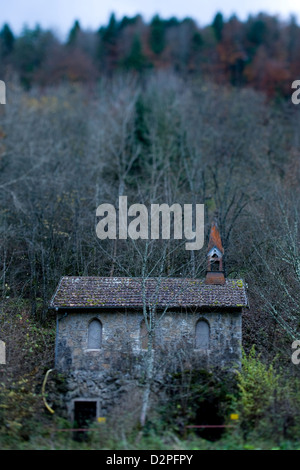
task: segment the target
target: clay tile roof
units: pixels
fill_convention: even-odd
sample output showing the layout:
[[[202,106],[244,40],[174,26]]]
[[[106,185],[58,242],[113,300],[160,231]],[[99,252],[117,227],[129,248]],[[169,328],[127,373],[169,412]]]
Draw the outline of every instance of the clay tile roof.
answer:
[[[246,291],[242,280],[226,279],[225,285],[206,285],[204,279],[168,278],[148,278],[145,282],[145,297],[148,305],[156,303],[159,307],[244,307],[248,306]],[[50,309],[63,308],[92,308],[143,307],[143,280],[139,278],[81,277],[63,277],[60,282],[50,304]]]
[[[214,247],[218,248],[218,250],[222,253],[224,253],[224,247],[223,249],[220,233],[216,223],[213,223],[211,229],[208,246],[208,252]]]

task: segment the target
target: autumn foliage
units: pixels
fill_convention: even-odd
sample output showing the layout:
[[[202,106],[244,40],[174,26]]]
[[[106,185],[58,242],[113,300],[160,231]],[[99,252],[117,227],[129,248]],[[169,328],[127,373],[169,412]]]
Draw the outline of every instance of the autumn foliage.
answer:
[[[38,26],[34,29],[25,28],[17,38],[8,25],[3,25],[0,35],[0,75],[4,77],[15,71],[25,88],[30,88],[34,83],[45,86],[67,81],[93,83],[103,76],[111,76],[112,73],[132,70],[140,74],[154,69],[174,71],[185,76],[196,76],[221,84],[230,84],[236,86],[249,86],[266,93],[269,97],[280,96],[289,96],[292,81],[298,78],[300,71],[299,58],[300,28],[292,16],[288,22],[281,21],[276,17],[261,13],[242,22],[235,16],[225,20],[221,13],[217,13],[211,25],[199,26],[191,17],[180,20],[176,18],[162,19],[156,14],[147,25],[140,15],[119,20],[112,14],[107,25],[100,27],[98,31],[86,31],[81,28],[79,20],[75,22],[65,40],[58,39],[52,31],[45,31]]]

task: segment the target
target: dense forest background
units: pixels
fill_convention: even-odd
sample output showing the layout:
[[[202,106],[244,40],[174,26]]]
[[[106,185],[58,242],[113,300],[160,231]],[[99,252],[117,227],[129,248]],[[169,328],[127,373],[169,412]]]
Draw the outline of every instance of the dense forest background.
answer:
[[[256,424],[255,405],[269,392],[272,397],[259,416],[272,416],[266,427],[286,439],[287,430],[299,412],[299,367],[291,362],[291,342],[299,338],[300,284],[299,206],[300,182],[299,109],[291,101],[291,83],[300,77],[300,29],[293,17],[287,24],[263,13],[242,22],[233,17],[226,21],[219,12],[210,26],[199,28],[191,18],[164,20],[157,16],[147,25],[139,15],[119,21],[112,15],[108,24],[96,32],[84,31],[77,20],[63,43],[50,31],[25,29],[17,38],[6,24],[0,31],[0,77],[7,85],[7,104],[0,109],[0,259],[1,333],[7,341],[8,363],[0,391],[3,406],[0,410],[0,428],[12,438],[28,437],[28,419],[46,413],[36,405],[36,391],[45,373],[53,364],[55,324],[47,309],[61,275],[140,276],[143,264],[136,245],[124,240],[100,241],[96,236],[96,207],[105,202],[117,205],[119,195],[128,195],[128,203],[205,203],[205,229],[207,238],[211,221],[217,216],[225,249],[227,277],[243,279],[247,283],[250,306],[243,318],[243,347],[248,354],[254,343],[263,363],[249,357],[246,390],[256,379],[260,387],[250,412],[243,401],[244,415]],[[147,266],[156,276],[160,259],[164,254],[163,276],[203,277],[205,273],[205,248],[196,252],[186,251],[182,245],[157,241],[153,247]],[[280,387],[268,368],[275,359]]]
[[[51,30],[44,30],[38,26],[33,29],[25,27],[20,36],[15,36],[9,25],[5,23],[0,32],[0,73],[2,77],[11,72],[16,72],[23,86],[29,88],[35,84],[42,86],[57,84],[64,80],[74,82],[94,83],[99,77],[126,70],[141,72],[152,70],[174,71],[187,76],[199,76],[218,84],[230,84],[236,86],[250,86],[265,93],[269,96],[289,96],[291,82],[300,74],[300,29],[293,16],[288,22],[281,21],[276,17],[261,13],[242,22],[234,15],[226,21],[221,13],[217,13],[211,25],[200,28],[192,18],[180,20],[176,18],[162,19],[156,14],[149,24],[145,23],[141,15],[126,17],[118,21],[113,13],[106,26],[101,26],[98,31],[86,31],[81,28],[79,20],[75,22],[65,41],[60,40]]]

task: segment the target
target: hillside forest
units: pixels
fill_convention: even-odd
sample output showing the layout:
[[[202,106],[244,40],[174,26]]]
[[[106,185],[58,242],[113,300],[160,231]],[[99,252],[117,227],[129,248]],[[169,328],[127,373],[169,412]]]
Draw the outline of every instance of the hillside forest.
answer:
[[[236,16],[226,19],[218,12],[211,25],[199,27],[193,19],[162,19],[157,15],[147,24],[140,15],[119,20],[112,14],[108,23],[97,31],[85,31],[77,20],[63,41],[53,31],[25,28],[18,37],[6,23],[0,31],[0,79],[6,83],[7,103],[0,106],[0,336],[7,344],[7,364],[0,367],[0,448],[124,448],[198,449],[209,448],[299,448],[300,424],[300,365],[292,362],[292,344],[299,339],[300,311],[300,132],[300,108],[291,101],[293,80],[300,79],[300,28],[293,17],[287,23],[263,13],[241,22]],[[55,320],[47,308],[61,276],[141,276],[143,239],[134,244],[127,240],[99,240],[96,235],[96,208],[103,203],[116,204],[121,195],[126,195],[129,203],[205,204],[205,244],[202,250],[188,251],[177,241],[154,240],[146,268],[158,276],[162,253],[166,254],[162,275],[176,277],[205,277],[206,249],[211,222],[217,218],[225,251],[226,278],[244,279],[250,303],[243,316],[243,366],[233,383],[214,376],[183,375],[183,388],[176,382],[177,393],[155,406],[149,414],[145,428],[140,431],[130,407],[117,411],[106,424],[106,430],[96,428],[89,441],[81,443],[73,441],[68,433],[57,433],[56,428],[68,426],[58,415],[50,416],[42,402],[41,389],[46,371],[53,368],[55,344]],[[240,418],[234,430],[211,439],[200,433],[183,434],[179,423],[195,420],[201,403],[198,396],[207,403],[213,396],[215,413],[224,416],[237,411]],[[63,387],[63,378],[58,376],[52,386]]]

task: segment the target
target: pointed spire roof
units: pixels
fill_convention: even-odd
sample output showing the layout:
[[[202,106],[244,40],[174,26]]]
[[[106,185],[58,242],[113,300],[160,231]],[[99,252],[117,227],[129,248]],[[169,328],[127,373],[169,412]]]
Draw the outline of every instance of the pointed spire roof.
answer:
[[[208,252],[215,247],[223,254],[224,254],[224,247],[223,249],[220,233],[216,222],[214,221],[212,224],[211,229],[208,246]]]

